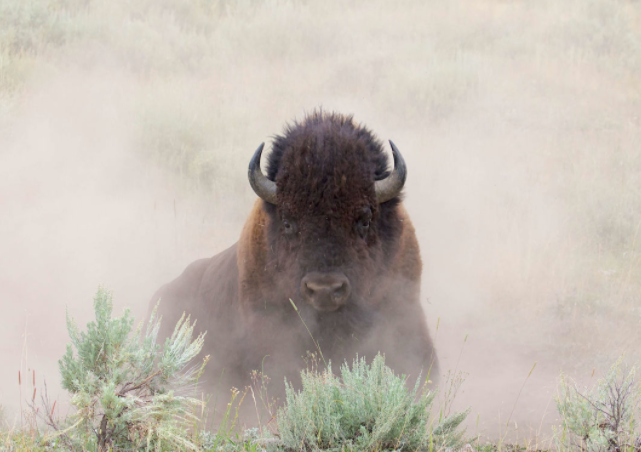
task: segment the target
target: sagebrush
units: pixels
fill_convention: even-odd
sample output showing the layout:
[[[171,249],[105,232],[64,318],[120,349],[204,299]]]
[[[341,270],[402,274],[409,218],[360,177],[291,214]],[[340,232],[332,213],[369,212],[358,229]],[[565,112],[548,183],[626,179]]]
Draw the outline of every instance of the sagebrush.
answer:
[[[132,335],[133,320],[127,309],[121,317],[112,318],[112,294],[101,287],[94,298],[96,320],[88,323],[86,332],[80,331],[71,317],[67,315],[67,324],[71,341],[64,356],[59,362],[63,387],[72,394],[71,404],[78,410],[68,419],[70,426],[60,432],[70,449],[110,450],[114,449],[197,450],[196,446],[189,438],[190,425],[197,420],[193,410],[203,403],[199,400],[184,394],[185,390],[195,383],[205,364],[188,366],[203,346],[203,334],[192,340],[193,324],[183,316],[162,348],[155,342],[160,323],[154,312],[145,330],[141,323]]]
[[[636,452],[641,451],[641,432],[639,428],[640,415],[641,387],[636,376],[636,368],[626,366],[621,358],[611,368],[605,377],[597,382],[592,389],[580,389],[576,384],[562,374],[560,393],[556,400],[558,410],[561,415],[562,423],[558,432],[558,447],[562,449],[591,452],[602,452],[617,451]]]
[[[364,358],[356,358],[351,367],[344,363],[340,369],[340,378],[331,371],[331,363],[325,370],[319,371],[312,367],[302,372],[302,391],[296,391],[290,383],[286,387],[286,405],[279,411],[278,426],[283,445],[286,450],[329,451],[411,451],[460,446],[464,433],[460,426],[468,412],[456,413],[444,419],[437,426],[430,413],[430,408],[436,396],[419,377],[412,391],[408,390],[404,377],[396,375],[385,363],[384,357],[378,354],[369,366]]]

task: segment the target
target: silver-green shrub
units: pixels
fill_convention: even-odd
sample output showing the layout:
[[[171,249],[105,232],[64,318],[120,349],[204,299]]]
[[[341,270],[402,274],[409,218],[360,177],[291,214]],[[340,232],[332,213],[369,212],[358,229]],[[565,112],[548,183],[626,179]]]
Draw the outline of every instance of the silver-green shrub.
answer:
[[[340,378],[331,372],[331,363],[325,371],[310,369],[302,372],[302,391],[297,391],[288,383],[286,389],[286,405],[279,411],[278,428],[284,450],[323,451],[401,451],[432,450],[442,447],[458,447],[465,432],[460,427],[468,412],[454,414],[435,426],[429,411],[437,393],[428,390],[419,378],[413,389],[408,391],[404,378],[396,375],[385,363],[384,357],[378,354],[369,366],[363,357],[355,359],[351,367],[345,364],[341,367]]]
[[[195,383],[205,364],[188,367],[189,362],[200,352],[204,341],[202,334],[192,341],[193,325],[183,316],[162,348],[156,341],[160,320],[153,314],[145,330],[141,323],[132,335],[133,320],[127,309],[121,317],[112,318],[112,294],[101,287],[94,298],[95,320],[87,324],[87,330],[81,332],[71,317],[67,314],[67,324],[71,342],[59,363],[63,387],[72,394],[71,402],[77,410],[69,420],[70,426],[64,432],[65,441],[72,449],[113,450],[197,450],[196,446],[190,439],[189,428],[196,419],[193,413],[202,402],[181,393]]]
[[[562,419],[562,428],[556,433],[559,449],[570,449],[591,452],[605,452],[614,451],[641,452],[641,433],[639,429],[641,393],[641,386],[637,381],[635,367],[628,368],[620,358],[611,368],[605,377],[591,389],[580,390],[576,384],[562,374],[560,393],[556,400],[557,407]]]

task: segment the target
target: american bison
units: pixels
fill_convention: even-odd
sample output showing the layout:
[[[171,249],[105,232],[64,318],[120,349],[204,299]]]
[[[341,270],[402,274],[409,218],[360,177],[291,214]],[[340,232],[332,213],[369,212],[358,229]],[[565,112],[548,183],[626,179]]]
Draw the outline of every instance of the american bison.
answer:
[[[271,377],[297,379],[305,352],[320,349],[324,359],[339,364],[358,355],[371,359],[380,351],[385,353],[387,363],[398,372],[417,377],[419,373],[437,375],[437,360],[419,298],[422,263],[415,231],[400,198],[407,172],[404,160],[396,146],[390,141],[394,164],[390,172],[383,145],[370,130],[346,116],[315,111],[302,121],[287,126],[282,135],[275,137],[264,175],[260,166],[263,144],[259,146],[249,164],[249,183],[258,196],[237,243],[213,257],[194,262],[176,279],[162,287],[151,299],[152,308],[160,300],[159,312],[163,315],[160,337],[167,336],[184,310],[197,320],[197,329],[207,331],[203,353],[212,355],[205,375],[208,382],[226,387],[246,385],[251,370],[262,370]]]

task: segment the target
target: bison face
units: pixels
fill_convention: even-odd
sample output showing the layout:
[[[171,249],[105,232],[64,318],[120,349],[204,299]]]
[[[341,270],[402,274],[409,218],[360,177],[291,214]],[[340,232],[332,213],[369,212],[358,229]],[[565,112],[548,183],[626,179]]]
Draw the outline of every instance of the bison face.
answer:
[[[293,299],[301,300],[319,312],[325,313],[335,311],[345,306],[364,301],[365,292],[374,284],[377,269],[381,267],[382,249],[376,226],[372,224],[378,217],[377,209],[367,206],[343,211],[337,208],[300,214],[297,209],[276,206],[275,210],[271,208],[269,237],[268,241],[281,288],[284,294]]]
[[[387,170],[387,158],[379,141],[368,131],[343,118],[324,118],[291,128],[288,134],[276,138],[267,177],[260,171],[261,144],[249,166],[250,183],[258,195],[265,201],[264,208],[269,219],[267,226],[267,263],[272,273],[275,296],[295,300],[320,315],[329,315],[363,309],[375,303],[381,292],[377,289],[384,280],[387,265],[397,245],[400,227],[396,209],[406,173],[405,166],[399,151],[391,142],[395,166],[390,175]]]

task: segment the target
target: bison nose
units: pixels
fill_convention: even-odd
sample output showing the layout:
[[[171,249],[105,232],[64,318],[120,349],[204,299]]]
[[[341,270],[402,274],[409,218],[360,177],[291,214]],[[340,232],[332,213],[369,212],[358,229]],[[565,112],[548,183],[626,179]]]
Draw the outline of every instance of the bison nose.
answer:
[[[351,287],[348,279],[343,273],[335,272],[309,272],[302,280],[301,287],[301,291],[304,297],[319,311],[333,311],[344,305],[351,293]]]

